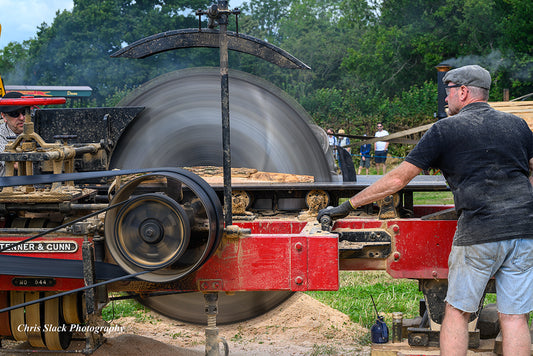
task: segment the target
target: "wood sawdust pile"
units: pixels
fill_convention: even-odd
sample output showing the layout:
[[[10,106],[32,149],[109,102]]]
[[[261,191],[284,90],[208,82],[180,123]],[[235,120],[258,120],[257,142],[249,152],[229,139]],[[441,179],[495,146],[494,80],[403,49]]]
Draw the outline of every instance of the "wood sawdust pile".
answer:
[[[321,303],[305,294],[297,293],[296,295],[272,311],[256,318],[239,324],[219,326],[219,334],[226,339],[229,345],[230,355],[366,355],[370,355],[370,347],[361,345],[361,340],[369,331],[354,323],[344,314]],[[109,340],[92,355],[97,356],[121,355],[138,356],[149,354],[158,355],[205,355],[205,327],[176,321],[151,312],[144,322],[137,322],[134,317],[121,318],[112,322],[112,325],[122,325],[124,332],[105,335]],[[223,351],[221,346],[221,356]]]

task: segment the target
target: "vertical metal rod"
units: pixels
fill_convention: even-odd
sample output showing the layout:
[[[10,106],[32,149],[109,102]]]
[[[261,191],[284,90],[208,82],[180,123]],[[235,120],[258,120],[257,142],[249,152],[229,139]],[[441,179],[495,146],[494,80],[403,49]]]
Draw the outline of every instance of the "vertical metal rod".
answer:
[[[230,134],[229,96],[228,67],[228,43],[227,34],[228,14],[222,11],[218,20],[220,28],[219,40],[220,54],[221,93],[222,125],[223,155],[224,200],[224,208],[225,214],[224,221],[226,227],[232,225],[232,198],[231,175],[231,157]],[[219,10],[228,10],[228,1],[218,0],[218,6]]]
[[[205,307],[205,313],[207,317],[207,326],[205,330],[206,339],[206,343],[205,356],[219,356],[219,336],[218,329],[216,326],[216,319],[218,312],[218,293],[204,293]]]
[[[83,273],[85,286],[93,285],[95,281],[95,267],[94,252],[92,244],[88,239],[88,235],[84,235],[84,240],[82,244]],[[86,306],[85,323],[89,324],[94,318],[96,310],[96,296],[94,287],[89,289],[85,290],[85,302]],[[95,346],[95,339],[90,331],[85,331],[85,351],[94,350]]]

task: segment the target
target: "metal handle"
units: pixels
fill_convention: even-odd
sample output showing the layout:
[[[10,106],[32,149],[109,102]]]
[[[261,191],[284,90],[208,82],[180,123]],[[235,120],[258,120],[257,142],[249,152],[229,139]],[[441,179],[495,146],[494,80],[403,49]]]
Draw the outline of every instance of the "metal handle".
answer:
[[[323,231],[331,231],[333,222],[332,218],[328,215],[325,215],[321,217],[320,220],[321,227]]]

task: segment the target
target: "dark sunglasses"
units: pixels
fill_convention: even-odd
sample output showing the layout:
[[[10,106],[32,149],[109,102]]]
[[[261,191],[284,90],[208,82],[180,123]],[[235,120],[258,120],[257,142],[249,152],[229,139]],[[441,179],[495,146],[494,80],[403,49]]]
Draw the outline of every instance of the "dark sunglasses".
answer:
[[[18,118],[21,114],[24,115],[25,113],[25,109],[19,109],[19,110],[8,112],[4,112],[9,116],[14,118]]]

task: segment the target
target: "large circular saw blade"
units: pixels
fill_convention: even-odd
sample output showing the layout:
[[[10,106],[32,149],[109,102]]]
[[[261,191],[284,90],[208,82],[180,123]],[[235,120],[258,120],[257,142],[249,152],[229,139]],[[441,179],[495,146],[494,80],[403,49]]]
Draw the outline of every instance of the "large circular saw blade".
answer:
[[[118,104],[122,106],[144,106],[145,110],[128,127],[120,138],[111,158],[111,168],[147,168],[167,166],[223,166],[220,71],[216,68],[197,68],[173,72],[154,79],[140,87]],[[229,89],[231,160],[232,167],[255,168],[262,171],[310,175],[314,176],[316,181],[331,181],[331,163],[324,151],[324,138],[312,123],[309,116],[299,104],[278,88],[263,80],[247,73],[230,70]]]
[[[218,68],[196,68],[169,73],[144,84],[120,102],[119,106],[145,106],[144,110],[126,130],[120,138],[111,158],[110,168],[146,168],[168,166],[223,166],[222,140],[221,97],[220,73]],[[310,175],[314,176],[316,181],[332,181],[333,159],[325,132],[311,122],[310,117],[298,103],[278,88],[268,82],[249,74],[237,71],[229,71],[229,95],[231,138],[231,167],[255,168],[262,171]],[[218,323],[232,323],[256,317],[275,307],[290,297],[292,292],[238,292],[231,295],[220,295]],[[160,313],[179,320],[195,323],[205,323],[204,300],[201,292],[139,298],[142,304]]]
[[[219,293],[218,300],[218,305],[217,324],[229,324],[250,319],[263,314],[276,307],[291,297],[294,293],[286,291],[254,291],[250,292],[238,292],[231,294]],[[173,294],[149,297],[141,297],[138,299],[143,305],[168,317],[182,321],[197,324],[204,324],[208,321],[205,312],[205,301],[202,293],[185,293],[181,294]]]

